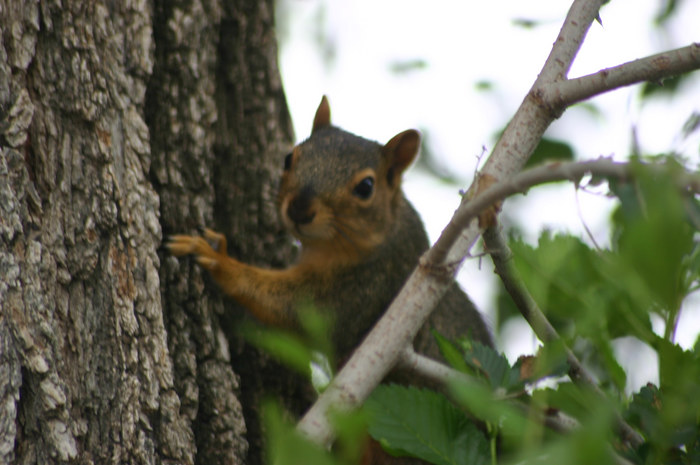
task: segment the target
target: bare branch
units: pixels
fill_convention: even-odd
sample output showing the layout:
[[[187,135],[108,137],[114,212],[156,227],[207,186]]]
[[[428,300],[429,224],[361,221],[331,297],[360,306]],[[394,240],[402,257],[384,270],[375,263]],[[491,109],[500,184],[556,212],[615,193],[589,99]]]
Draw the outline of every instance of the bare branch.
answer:
[[[412,346],[408,346],[402,353],[397,362],[397,368],[418,375],[422,378],[440,385],[446,385],[451,382],[456,380],[469,381],[470,377],[467,375],[451,368],[426,356],[416,353]]]
[[[566,79],[571,66],[593,21],[598,17],[600,8],[608,0],[578,0],[573,2],[551,51],[533,87],[536,88],[539,84]]]
[[[484,190],[475,198],[466,203],[462,204],[436,243],[426,256],[426,260],[431,263],[440,263],[444,259],[441,251],[452,249],[457,243],[463,230],[471,226],[473,221],[483,210],[513,194],[525,192],[535,185],[566,180],[577,181],[587,174],[595,174],[601,176],[612,176],[620,178],[625,178],[627,164],[614,162],[609,159],[602,158],[588,162],[554,163],[548,164],[520,173],[509,179],[493,184]]]
[[[574,0],[550,53],[541,71],[481,170],[480,174],[470,188],[469,193],[462,201],[462,206],[476,196],[490,183],[507,178],[520,171],[536,148],[546,129],[564,111],[565,107],[553,108],[542,98],[542,90],[546,85],[565,79],[582,42],[605,0]],[[446,248],[445,243],[435,245],[431,251],[430,260],[434,263],[452,263],[461,261],[467,254],[481,233],[475,221],[468,229],[454,227],[451,221],[442,234],[461,238],[458,243],[450,249]]]
[[[695,70],[700,69],[700,43],[694,43],[688,46],[639,59],[611,68],[601,70],[596,73],[573,79],[559,81],[548,84],[542,88],[542,98],[549,102],[556,102],[555,107],[565,107],[617,88],[645,81],[660,81],[665,78]]]

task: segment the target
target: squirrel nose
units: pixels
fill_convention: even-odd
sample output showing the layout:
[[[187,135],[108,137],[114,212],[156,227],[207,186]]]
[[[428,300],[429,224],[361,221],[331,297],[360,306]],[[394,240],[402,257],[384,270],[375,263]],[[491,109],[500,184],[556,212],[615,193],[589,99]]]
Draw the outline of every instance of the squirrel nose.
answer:
[[[313,192],[311,188],[305,188],[289,202],[287,209],[287,216],[296,224],[308,224],[315,218],[315,212],[310,210],[313,196]]]

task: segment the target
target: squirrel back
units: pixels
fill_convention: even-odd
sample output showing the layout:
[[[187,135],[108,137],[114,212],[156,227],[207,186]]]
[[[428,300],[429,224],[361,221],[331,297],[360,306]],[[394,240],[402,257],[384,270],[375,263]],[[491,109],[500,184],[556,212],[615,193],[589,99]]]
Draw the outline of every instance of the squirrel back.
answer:
[[[285,157],[278,198],[279,211],[286,228],[301,242],[302,248],[298,263],[284,270],[267,270],[242,263],[226,255],[226,241],[223,235],[206,230],[203,238],[195,236],[174,236],[167,245],[174,255],[194,254],[199,264],[208,270],[223,290],[249,309],[258,319],[273,325],[293,327],[298,324],[297,312],[300,305],[311,300],[319,310],[329,312],[333,323],[332,339],[339,360],[345,360],[387,308],[429,245],[422,221],[401,190],[401,176],[418,154],[421,138],[416,130],[407,130],[397,135],[384,145],[357,136],[331,125],[329,101],[324,97],[316,113],[311,136]],[[429,330],[433,327],[450,338],[468,335],[485,344],[492,345],[491,336],[481,316],[463,292],[454,282],[416,339],[416,350],[433,357],[440,356]],[[216,242],[213,249],[208,242]]]

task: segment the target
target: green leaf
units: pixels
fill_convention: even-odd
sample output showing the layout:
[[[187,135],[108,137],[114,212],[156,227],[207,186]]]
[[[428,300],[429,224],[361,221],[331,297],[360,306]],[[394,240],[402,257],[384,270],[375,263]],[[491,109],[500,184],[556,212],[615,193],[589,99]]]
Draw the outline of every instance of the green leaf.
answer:
[[[613,412],[606,403],[597,402],[592,398],[581,424],[567,435],[559,436],[556,440],[545,443],[537,447],[526,448],[523,453],[511,462],[520,464],[555,465],[565,464],[570,465],[612,465],[619,462],[614,455],[611,445],[613,424],[612,425]]]
[[[369,415],[368,433],[387,450],[396,455],[416,457],[438,465],[477,464],[488,464],[490,460],[489,447],[486,438],[466,416],[443,396],[433,391],[395,385],[379,385],[367,400],[364,407]]]
[[[268,353],[289,367],[306,376],[310,376],[310,365],[313,360],[313,352],[306,342],[296,334],[282,330],[269,328],[251,327],[241,332],[247,341]]]
[[[686,138],[690,137],[692,134],[700,130],[700,112],[692,112],[688,119],[684,123],[682,130],[683,137]]]
[[[658,351],[659,361],[659,370],[660,386],[667,398],[667,404],[672,403],[675,410],[671,409],[666,410],[670,423],[682,422],[689,418],[700,418],[700,354],[694,351],[685,351],[679,346],[663,338],[657,338],[654,347]]]
[[[684,297],[689,292],[687,277],[688,270],[686,257],[694,250],[693,229],[687,220],[685,206],[673,180],[673,175],[682,168],[671,159],[667,159],[667,167],[664,173],[651,170],[638,162],[633,166],[636,181],[633,195],[627,188],[624,194],[619,195],[621,204],[613,216],[615,226],[614,235],[614,245],[619,254],[618,271],[622,276],[631,275],[637,276],[641,281],[641,287],[637,286],[638,290],[649,293],[657,305],[673,315],[677,312]]]
[[[266,446],[269,463],[276,465],[306,465],[310,464],[321,465],[340,465],[327,451],[312,443],[295,429],[294,425],[284,419],[284,413],[277,403],[273,401],[267,401],[263,406],[263,419],[267,436]]]
[[[571,382],[565,382],[557,385],[556,389],[549,388],[539,389],[533,393],[533,399],[540,405],[545,405],[562,411],[578,419],[585,418],[589,413],[593,404],[597,404],[601,401],[598,397]]]
[[[648,99],[651,97],[662,97],[664,96],[669,97],[676,93],[685,77],[682,74],[677,76],[670,77],[657,82],[652,82],[648,81],[643,83],[641,87],[641,96],[642,100]]]
[[[572,161],[575,157],[573,148],[568,143],[548,138],[542,138],[529,160],[526,163],[525,168],[535,166],[543,163],[547,161]]]
[[[567,359],[567,348],[561,339],[545,343],[545,344],[539,348],[534,360],[534,365],[527,377],[527,382],[539,380],[549,377],[558,377],[566,375],[569,370],[569,365]],[[520,367],[523,359],[521,356],[515,366]]]
[[[302,331],[305,336],[304,340],[309,348],[322,354],[327,357],[331,365],[334,366],[333,361],[334,359],[333,346],[331,339],[333,323],[331,317],[328,312],[321,312],[311,302],[301,307],[298,312],[299,321]]]
[[[513,18],[511,22],[514,26],[523,28],[524,29],[533,29],[541,25],[543,21],[522,17],[519,18]]]
[[[675,12],[679,2],[676,0],[660,0],[660,8],[654,20],[657,25],[662,25],[668,21],[672,17]]]
[[[661,428],[661,423],[659,417],[659,413],[661,405],[661,394],[656,386],[652,384],[647,384],[647,386],[642,387],[639,393],[633,395],[632,400],[625,415],[625,419],[632,425],[636,426],[646,437],[650,438],[656,436]]]
[[[650,383],[634,395],[625,415],[626,421],[640,430],[648,440],[644,445],[631,453],[631,457],[635,458],[637,462],[650,463],[672,463],[685,464],[698,463],[696,458],[700,458],[700,425],[697,408],[697,384],[694,392],[688,393],[678,393],[675,385],[670,389],[660,389]],[[678,358],[685,359],[678,368],[683,375],[694,376],[685,370],[687,361],[699,365],[695,356],[661,339],[659,344],[669,344],[666,349],[676,353],[671,357],[679,362]],[[686,384],[696,384],[691,381]],[[686,394],[692,395],[689,399]]]
[[[354,465],[361,462],[362,455],[367,447],[367,432],[368,416],[364,410],[360,409],[358,410],[338,412],[332,410],[328,416],[336,434],[337,438],[333,446],[333,455],[344,464],[350,464]]]
[[[394,74],[406,74],[410,72],[425,70],[428,66],[428,62],[422,58],[414,58],[416,59],[402,60],[397,60],[390,63],[389,67],[390,71]]]
[[[546,232],[541,235],[536,248],[519,241],[511,241],[511,248],[515,256],[514,263],[524,282],[537,303],[563,337],[568,338],[578,335],[597,341],[628,335],[646,337],[651,334],[651,323],[648,312],[649,304],[643,291],[631,292],[627,281],[623,280],[627,275],[618,267],[612,267],[616,262],[611,252],[599,252],[591,249],[577,237],[565,235],[552,236]]]
[[[529,418],[525,417],[522,410],[514,407],[502,399],[496,398],[490,388],[478,383],[470,382],[454,381],[449,385],[451,397],[476,417],[492,425],[498,425],[499,430],[506,436],[517,441],[522,437],[523,432],[532,427],[539,428]]]
[[[456,345],[433,329],[431,331],[435,339],[441,354],[447,363],[453,368],[463,373],[474,374],[474,371],[467,365],[461,352]]]
[[[475,82],[474,86],[475,90],[483,92],[486,92],[494,90],[495,85],[493,81],[485,80],[480,80],[476,82]]]
[[[578,239],[572,236],[559,235],[552,237],[547,231],[540,236],[536,249],[521,241],[511,241],[510,246],[514,254],[514,263],[526,286],[539,306],[550,318],[555,327],[560,331],[565,331],[577,316],[585,317],[586,298],[591,294],[582,292],[597,282],[598,278],[590,266],[590,249]]]
[[[520,378],[520,371],[518,367],[511,367],[505,355],[500,354],[490,347],[475,342],[472,344],[471,349],[466,352],[465,357],[467,364],[483,374],[489,382],[492,389],[502,388],[507,392],[516,389],[521,389],[524,383]]]
[[[248,342],[269,354],[292,369],[310,378],[317,390],[322,391],[326,386],[328,381],[333,375],[333,362],[332,345],[329,338],[331,333],[329,328],[332,326],[327,317],[311,305],[301,307],[298,313],[301,332],[262,326],[251,324],[243,325],[237,329],[241,336]]]
[[[625,371],[619,363],[617,359],[612,346],[609,340],[602,341],[599,341],[596,346],[597,352],[601,360],[601,365],[605,368],[605,372],[598,376],[601,384],[606,385],[609,380],[618,392],[623,392],[626,386],[627,376]]]

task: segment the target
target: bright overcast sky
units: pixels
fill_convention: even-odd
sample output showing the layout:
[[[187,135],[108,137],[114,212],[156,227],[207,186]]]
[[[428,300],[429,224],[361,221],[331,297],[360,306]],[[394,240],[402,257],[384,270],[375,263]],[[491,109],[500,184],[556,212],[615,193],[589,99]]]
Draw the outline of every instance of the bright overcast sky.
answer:
[[[492,149],[495,134],[504,127],[530,87],[550,51],[570,2],[559,0],[507,0],[486,2],[373,0],[279,0],[280,15],[281,65],[285,90],[299,141],[308,135],[315,110],[322,94],[329,95],[335,125],[365,137],[385,142],[405,128],[418,128],[430,135],[430,150],[468,187],[483,148]],[[639,103],[637,86],[615,91],[591,100],[600,113],[577,107],[566,112],[548,131],[547,136],[571,143],[579,159],[589,159],[604,155],[624,159],[630,149],[631,130],[636,127],[641,149],[648,154],[672,150],[685,154],[696,167],[700,150],[700,133],[684,140],[679,134],[684,121],[694,112],[700,112],[700,73],[696,73],[676,99]],[[611,0],[601,11],[602,26],[594,22],[569,76],[575,77],[700,40],[700,1],[686,0],[665,30],[653,29],[652,22],[661,0]],[[607,218],[612,204],[599,196],[580,194],[577,202],[572,186],[535,189],[525,198],[508,200],[505,212],[523,225],[526,239],[533,241],[544,227],[584,236],[582,221],[591,229],[598,243],[607,244]],[[407,194],[422,214],[432,241],[447,223],[459,201],[455,186],[445,186],[413,169],[405,183]],[[492,273],[488,264],[469,260],[459,279],[482,310],[492,306]],[[677,339],[688,348],[700,330],[700,304],[696,304],[681,323]],[[531,337],[500,341],[509,358],[533,350]],[[419,62],[426,65],[397,75],[395,66]],[[534,20],[539,26],[529,29],[514,25],[514,20]],[[490,83],[489,90],[477,90],[477,83]]]

